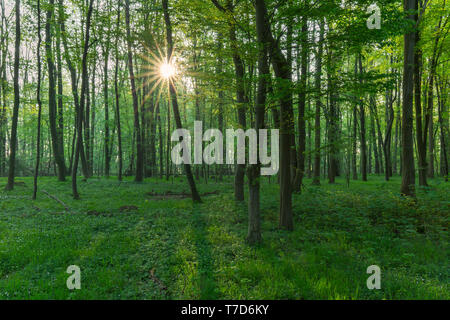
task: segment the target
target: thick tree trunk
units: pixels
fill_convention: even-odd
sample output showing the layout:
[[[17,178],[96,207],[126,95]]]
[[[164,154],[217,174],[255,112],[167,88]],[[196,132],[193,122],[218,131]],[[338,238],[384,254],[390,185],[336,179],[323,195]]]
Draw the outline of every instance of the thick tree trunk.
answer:
[[[273,37],[270,27],[266,5],[264,0],[255,0],[256,14],[260,16],[263,32],[266,38],[265,43],[269,43],[269,48],[272,58],[272,64],[277,78],[280,97],[280,170],[279,176],[280,178],[280,216],[279,224],[282,229],[293,230],[292,198],[291,177],[291,144],[294,131],[292,100],[292,96],[290,88],[292,81],[291,68],[283,54],[278,44]]]
[[[259,50],[258,65],[259,75],[257,96],[256,97],[256,114],[255,129],[259,130],[264,128],[264,119],[267,89],[267,79],[270,75],[270,67],[268,61],[268,49],[266,40],[264,20],[265,19],[264,15],[257,11],[256,18],[256,24],[257,38],[259,43],[262,44]],[[261,165],[258,157],[258,163],[254,165],[250,165],[248,170],[249,188],[249,197],[248,210],[249,220],[247,241],[252,244],[259,243],[261,240],[260,215],[260,175]],[[261,147],[259,137],[258,138],[258,149]]]

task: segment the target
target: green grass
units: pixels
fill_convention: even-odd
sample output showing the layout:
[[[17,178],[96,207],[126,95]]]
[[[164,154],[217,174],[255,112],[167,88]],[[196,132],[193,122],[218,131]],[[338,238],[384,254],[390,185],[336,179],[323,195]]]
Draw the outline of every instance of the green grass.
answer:
[[[400,180],[395,178],[387,184],[381,177],[371,176],[369,183],[352,182],[349,189],[341,179],[336,185],[328,185],[324,180],[321,187],[312,187],[309,180],[305,181],[305,191],[300,195],[294,195],[294,233],[278,230],[278,188],[276,184],[263,183],[261,200],[263,243],[254,248],[245,243],[247,227],[246,205],[233,202],[232,179],[222,183],[198,184],[201,192],[221,191],[218,195],[206,196],[203,204],[193,205],[190,199],[156,200],[145,193],[155,193],[188,191],[186,179],[180,178],[170,181],[150,179],[141,184],[126,180],[120,184],[113,178],[80,182],[81,201],[72,200],[70,182],[56,182],[54,178],[40,178],[40,188],[57,197],[70,207],[71,212],[66,214],[63,206],[40,192],[36,202],[31,201],[32,178],[18,178],[25,183],[9,193],[2,190],[7,181],[0,178],[0,299],[449,299],[448,227],[450,207],[449,185],[434,179],[430,188],[418,190],[418,205],[398,196]],[[81,269],[81,290],[69,291],[66,286],[68,265],[78,265]],[[367,267],[375,264],[381,267],[381,290],[367,290]],[[137,206],[137,210],[125,212],[118,210],[124,206]]]

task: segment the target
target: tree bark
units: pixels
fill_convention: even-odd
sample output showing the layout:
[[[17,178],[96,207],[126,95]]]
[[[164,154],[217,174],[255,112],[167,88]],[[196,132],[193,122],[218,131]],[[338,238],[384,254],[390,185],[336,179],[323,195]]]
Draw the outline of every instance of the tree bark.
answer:
[[[77,116],[78,124],[77,128],[78,132],[77,141],[75,150],[73,170],[72,171],[72,186],[73,198],[78,201],[80,198],[77,187],[77,178],[78,164],[81,151],[83,144],[83,124],[82,126],[85,101],[85,97],[87,89],[88,84],[88,80],[87,59],[89,46],[91,18],[93,9],[93,4],[94,0],[90,0],[86,20],[86,26],[82,60],[82,72],[81,77],[82,81],[81,86],[81,90],[80,103],[78,111],[78,118]]]
[[[17,131],[18,115],[20,103],[19,73],[20,61],[20,41],[21,35],[20,16],[20,0],[16,0],[15,5],[16,32],[15,43],[14,66],[13,87],[14,85],[14,104],[12,122],[10,144],[10,151],[9,166],[8,181],[6,186],[6,190],[9,191],[14,189],[15,170],[15,166],[17,143]]]
[[[360,119],[361,141],[361,169],[362,181],[367,181],[367,151],[366,138],[365,115],[365,107],[363,102],[363,98],[361,96],[360,101]],[[363,55],[359,54],[358,58],[360,77],[359,81],[361,86],[363,82],[362,77],[363,72],[362,63],[362,56]]]
[[[324,35],[324,21],[321,21],[320,25],[319,46],[316,61],[315,86],[315,127],[314,131],[315,139],[314,152],[313,185],[320,185],[320,179],[321,149],[321,110],[322,106],[321,97],[321,88],[322,66],[323,47]]]
[[[45,44],[48,69],[48,76],[49,82],[48,95],[49,99],[48,103],[49,107],[49,123],[52,140],[53,153],[57,167],[58,179],[60,181],[65,181],[65,177],[66,171],[63,146],[60,143],[61,139],[58,133],[57,118],[56,84],[55,77],[55,67],[53,59],[54,59],[52,49],[52,27],[54,15],[54,0],[50,0],[47,11],[47,19],[45,28],[46,38]]]
[[[280,170],[279,174],[280,180],[280,207],[279,226],[284,229],[289,230],[293,230],[292,197],[291,164],[291,147],[292,137],[294,133],[293,112],[293,106],[291,90],[292,80],[291,68],[288,62],[284,56],[278,44],[273,37],[270,27],[266,5],[264,0],[255,0],[256,13],[260,18],[264,34],[266,38],[265,42],[269,44],[269,51],[271,55],[272,66],[278,79],[278,86],[280,97]]]
[[[141,132],[139,114],[138,99],[135,82],[135,77],[133,67],[133,63],[132,44],[130,26],[130,11],[129,9],[130,1],[126,0],[125,3],[126,27],[127,37],[128,59],[128,64],[133,101],[134,119],[134,128],[136,139],[136,147],[137,151],[136,162],[136,171],[135,182],[143,182],[143,168],[144,170],[143,157],[144,157],[143,150]]]
[[[37,0],[37,29],[38,34],[37,55],[37,65],[38,69],[37,82],[37,88],[36,95],[38,106],[37,132],[36,153],[36,162],[34,176],[34,186],[32,199],[36,200],[37,196],[38,184],[38,179],[40,163],[41,149],[41,116],[42,112],[41,89],[41,57],[40,53],[41,39],[41,13],[40,0]]]
[[[121,0],[118,0],[117,11],[117,20],[116,31],[117,33],[115,43],[115,53],[116,59],[114,77],[115,101],[115,110],[116,110],[115,114],[117,130],[118,148],[118,158],[119,162],[118,173],[118,180],[122,181],[123,162],[122,139],[121,129],[120,110],[120,94],[118,84],[119,61],[119,57],[118,44],[119,40],[120,18]]]
[[[167,56],[169,60],[172,57],[173,51],[172,28],[168,8],[168,0],[162,0],[163,11],[166,28],[167,52]],[[177,129],[181,129],[183,128],[179,111],[176,91],[174,83],[172,79],[168,79],[169,83],[169,87],[175,121]],[[184,164],[185,171],[189,185],[191,190],[192,198],[194,202],[202,202],[199,194],[196,187],[191,168],[191,165],[187,163]]]
[[[401,132],[402,134],[402,176],[401,193],[406,196],[415,197],[415,175],[414,160],[413,137],[413,106],[414,98],[413,94],[414,90],[415,49],[416,43],[415,30],[407,32],[404,37],[403,89],[402,124]],[[418,9],[417,0],[404,0],[404,12],[406,12]],[[414,14],[408,14],[407,20],[408,19],[414,22],[416,19]]]
[[[303,18],[301,33],[301,67],[300,88],[298,106],[298,145],[297,164],[297,168],[293,186],[293,192],[301,192],[302,185],[305,172],[305,163],[306,141],[306,126],[305,115],[306,101],[307,79],[307,75],[308,65],[307,67],[308,50],[307,46],[308,42],[308,26],[306,17]]]

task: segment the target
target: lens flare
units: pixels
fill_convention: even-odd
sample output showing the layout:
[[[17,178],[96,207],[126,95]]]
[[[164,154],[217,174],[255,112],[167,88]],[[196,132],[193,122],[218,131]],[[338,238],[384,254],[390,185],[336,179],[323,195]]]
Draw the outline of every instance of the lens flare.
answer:
[[[173,64],[169,63],[162,63],[159,70],[161,77],[163,77],[165,79],[169,79],[173,77],[175,75],[176,71],[175,67]]]

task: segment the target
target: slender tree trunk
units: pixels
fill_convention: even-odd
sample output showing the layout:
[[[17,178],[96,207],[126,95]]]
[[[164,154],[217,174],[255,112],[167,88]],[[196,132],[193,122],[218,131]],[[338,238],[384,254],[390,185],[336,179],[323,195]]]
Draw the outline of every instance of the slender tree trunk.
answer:
[[[2,62],[0,70],[1,82],[1,107],[2,109],[0,115],[0,176],[4,176],[6,173],[6,152],[7,130],[7,119],[6,96],[6,86],[7,82],[6,73],[6,60],[9,44],[8,38],[6,35],[6,29],[8,29],[7,20],[5,14],[5,6],[2,1],[1,12],[1,48],[2,46],[1,60]]]
[[[14,76],[13,80],[14,84],[14,104],[12,122],[10,144],[10,151],[9,166],[8,181],[6,186],[6,190],[14,190],[15,164],[17,144],[17,129],[18,117],[20,102],[19,74],[20,60],[20,40],[21,36],[20,19],[20,0],[16,0],[15,5],[16,30],[15,45],[14,72]]]
[[[313,183],[315,185],[320,185],[320,176],[321,154],[321,110],[322,106],[321,99],[321,88],[322,66],[323,47],[324,35],[324,20],[320,24],[319,46],[316,61],[315,86],[315,103],[316,107],[315,112],[315,144],[314,148],[315,150],[314,154]]]
[[[438,110],[440,130],[441,152],[441,157],[442,159],[441,164],[442,172],[444,176],[445,181],[448,182],[449,169],[448,168],[448,138],[447,140],[448,134],[448,113],[446,112],[447,108],[445,107],[443,102],[440,88],[438,83],[436,80],[436,86],[438,105]],[[447,121],[444,120],[443,114],[447,114]]]
[[[297,166],[296,174],[293,185],[293,192],[301,192],[301,189],[305,172],[305,163],[306,141],[306,131],[305,110],[306,106],[307,74],[308,65],[307,67],[308,50],[307,46],[308,40],[308,26],[306,17],[303,18],[301,33],[301,67],[300,88],[298,106],[298,143]]]
[[[416,115],[416,135],[418,159],[419,186],[427,186],[427,166],[428,168],[427,159],[427,145],[426,141],[428,132],[427,131],[428,124],[427,123],[428,116],[425,113],[425,129],[423,128],[422,97],[422,88],[423,56],[422,51],[418,44],[420,40],[420,36],[419,25],[416,26],[415,39],[414,74],[414,100]],[[416,13],[415,18],[416,24],[418,24],[418,13]]]
[[[58,103],[57,108],[57,129],[58,143],[61,149],[60,151],[63,157],[63,159],[65,164],[64,147],[64,113],[63,106],[64,108],[63,101],[63,79],[62,70],[61,47],[61,26],[59,22],[56,27],[57,29],[56,45],[57,65],[57,75],[58,95],[57,99]],[[66,167],[65,174],[67,175],[68,172]]]
[[[77,74],[75,68],[70,60],[69,49],[65,32],[64,12],[63,0],[59,0],[59,19],[64,49],[64,57],[71,76],[71,85],[75,108],[75,131],[78,132],[78,118],[80,106],[80,102],[78,92],[78,83]],[[86,179],[87,178],[89,171],[85,157],[85,154],[83,149],[83,145],[81,145],[81,151],[80,151],[82,163],[82,169]],[[71,167],[73,170],[73,161],[71,161]]]
[[[104,153],[105,167],[105,176],[108,178],[110,174],[110,164],[111,160],[110,155],[110,134],[109,115],[109,111],[108,80],[108,73],[109,51],[109,30],[108,35],[103,54],[104,54],[104,82],[103,80],[104,86],[103,90],[104,92],[104,100],[105,124],[104,128],[105,132],[104,142],[105,146],[104,149],[105,155]]]
[[[352,146],[352,176],[353,180],[357,180],[358,179],[357,170],[357,140],[358,118],[358,104],[355,104],[354,108],[353,109],[353,125]],[[357,61],[355,58],[355,61],[354,72],[356,78],[358,74],[358,68]],[[370,156],[370,151],[369,150],[369,154]],[[369,162],[370,162],[370,157],[369,158]],[[370,168],[370,164],[369,163],[369,168]]]
[[[94,0],[90,0],[87,14],[86,23],[86,27],[84,43],[83,49],[82,66],[82,73],[81,77],[82,81],[81,88],[80,105],[78,111],[78,128],[77,126],[78,133],[76,146],[75,151],[74,160],[74,164],[72,172],[72,187],[73,197],[75,200],[79,200],[80,196],[77,189],[77,178],[78,164],[81,151],[83,144],[83,124],[82,126],[85,101],[85,97],[88,85],[87,59],[89,46],[91,18],[93,9],[93,4]]]
[[[125,3],[126,27],[127,35],[128,61],[128,66],[129,70],[131,87],[133,99],[134,121],[134,128],[136,139],[137,156],[136,159],[136,171],[135,182],[143,182],[143,156],[144,158],[142,143],[139,115],[138,99],[135,82],[135,77],[133,67],[133,60],[132,47],[130,25],[130,13],[129,9],[130,1],[126,0]]]
[[[48,103],[49,107],[49,122],[52,139],[52,145],[55,161],[57,166],[58,180],[61,181],[65,181],[66,167],[65,169],[64,152],[63,147],[60,143],[62,138],[58,135],[57,114],[56,88],[54,59],[52,49],[52,27],[54,15],[54,0],[50,0],[47,11],[47,18],[45,30],[46,34],[46,54],[48,69],[49,87],[48,89],[49,99]]]
[[[41,58],[40,54],[41,38],[41,13],[40,0],[37,0],[37,25],[38,25],[37,29],[38,34],[37,55],[37,65],[38,69],[37,82],[37,89],[36,94],[38,106],[37,132],[36,153],[36,162],[34,176],[34,186],[32,199],[36,200],[37,196],[38,184],[38,179],[40,163],[41,149],[41,119],[42,109],[41,92],[40,94],[41,88]]]
[[[351,158],[352,164],[352,176],[353,180],[358,180],[357,167],[357,126],[358,128],[357,104],[353,109],[353,114],[352,116],[353,120],[353,124],[352,145],[352,160]]]
[[[404,35],[403,90],[402,123],[402,178],[401,193],[406,196],[415,197],[415,175],[414,160],[413,137],[413,122],[414,82],[415,56],[416,37],[414,31],[410,31]],[[404,10],[405,12],[417,10],[417,0],[404,0]],[[409,14],[408,19],[412,21],[416,21],[414,14]]]
[[[163,153],[164,155],[163,148],[163,140],[162,123],[160,111],[160,102],[158,101],[156,108],[156,112],[158,127],[159,147],[159,173],[160,179],[162,179],[164,170],[163,165]]]
[[[361,169],[362,181],[367,181],[367,151],[366,138],[365,115],[365,107],[363,102],[363,98],[361,96],[360,101],[360,119],[361,141]],[[360,53],[358,59],[359,63],[360,81],[360,85],[362,85],[362,76],[363,72],[362,63],[362,58]]]
[[[167,50],[167,56],[169,60],[172,56],[173,52],[172,29],[170,18],[168,10],[168,0],[162,0],[162,3],[166,28]],[[177,96],[175,86],[172,79],[168,79],[169,83],[170,96],[171,96],[175,122],[177,129],[182,129],[181,117],[179,112]],[[201,199],[196,187],[194,178],[193,177],[190,164],[186,163],[184,165],[186,175],[188,180],[192,195],[193,202],[201,202]]]
[[[394,151],[392,167],[393,171],[393,174],[398,174],[398,165],[397,167],[398,161],[398,156],[399,142],[400,120],[401,122],[400,114],[401,104],[400,106],[401,101],[400,96],[400,86],[398,86],[398,90],[397,91],[399,96],[397,102],[398,107],[396,113],[395,127],[394,142]]]
[[[116,59],[114,77],[115,99],[116,115],[115,113],[117,130],[118,148],[118,158],[119,162],[118,173],[118,180],[122,181],[123,162],[122,139],[121,129],[120,110],[120,94],[118,86],[119,58],[118,43],[119,41],[120,17],[121,1],[119,0],[117,10],[117,23],[116,32],[117,32],[115,44],[115,53]]]
[[[245,73],[244,64],[239,53],[236,34],[235,24],[232,22],[229,23],[229,37],[235,71],[236,85],[236,97],[238,116],[238,122],[241,129],[246,130],[246,107],[248,103],[248,98],[245,91],[245,83],[244,79]],[[244,201],[244,188],[245,168],[245,164],[236,164],[235,183],[234,182],[235,189],[235,201]],[[213,2],[219,10],[232,16],[233,16],[233,4],[232,0],[227,0],[226,7],[222,7],[217,1],[213,0]]]

